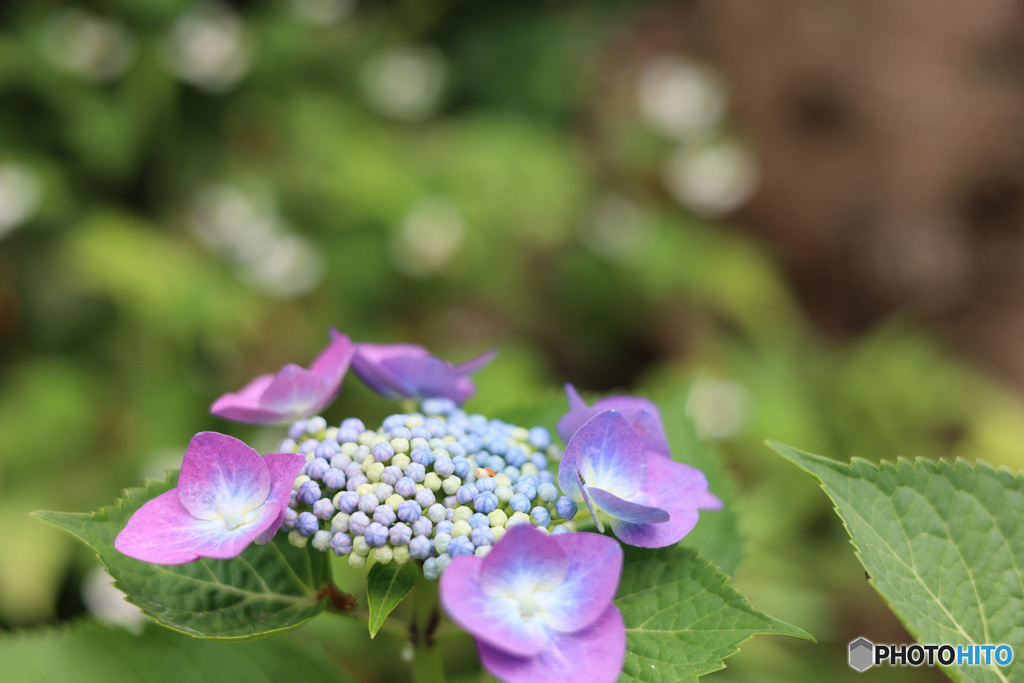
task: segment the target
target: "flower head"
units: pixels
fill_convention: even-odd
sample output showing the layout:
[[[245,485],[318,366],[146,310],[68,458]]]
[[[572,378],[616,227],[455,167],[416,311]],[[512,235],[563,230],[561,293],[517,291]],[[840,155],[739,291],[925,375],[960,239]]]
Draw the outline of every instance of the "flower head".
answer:
[[[664,547],[677,542],[693,529],[697,522],[699,509],[719,509],[722,503],[709,492],[706,479],[699,470],[645,449],[641,437],[627,419],[617,411],[608,410],[599,413],[582,426],[570,439],[560,464],[558,482],[564,493],[586,502],[599,529],[604,528],[595,512],[599,507],[612,517],[612,528],[617,537],[631,545],[646,547]]]
[[[291,453],[269,454],[264,457],[238,439],[214,432],[203,432],[194,436],[185,453],[177,486],[149,501],[136,511],[115,540],[115,548],[126,555],[154,564],[183,564],[203,557],[225,559],[237,556],[252,542],[265,543],[271,539],[283,521],[293,483],[305,463],[304,456]]]
[[[356,345],[355,355],[352,364],[354,371],[372,389],[385,397],[417,399],[434,398],[448,398],[461,406],[475,391],[475,387],[469,375],[483,367],[495,357],[497,352],[492,350],[459,365],[454,365],[430,354],[428,350],[420,346],[411,344],[396,344],[388,345],[361,343]]]
[[[332,330],[332,341],[306,369],[294,364],[288,364],[275,374],[267,374],[258,376],[238,392],[224,394],[213,403],[210,410],[212,414],[234,421],[259,424],[286,421],[315,414],[332,402],[340,391],[343,379],[353,358],[354,346],[348,337]]]
[[[656,405],[649,399],[624,395],[609,396],[596,401],[593,406],[588,406],[573,386],[567,382],[565,386],[570,411],[558,421],[557,430],[563,441],[568,442],[580,427],[600,412],[608,410],[616,410],[626,419],[641,438],[645,450],[671,457],[660,413]]]
[[[618,679],[625,653],[625,628],[620,612],[613,602],[624,559],[620,545],[608,537],[590,533],[573,533],[549,536],[525,524],[512,527],[485,557],[464,554],[454,558],[440,578],[441,602],[452,619],[475,637],[482,664],[498,678],[509,683],[547,681],[598,683]]]

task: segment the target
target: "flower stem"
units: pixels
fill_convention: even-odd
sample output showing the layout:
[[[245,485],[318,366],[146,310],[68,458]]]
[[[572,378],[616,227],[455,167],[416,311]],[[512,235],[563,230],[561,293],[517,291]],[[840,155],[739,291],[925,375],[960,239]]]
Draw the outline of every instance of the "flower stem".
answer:
[[[414,650],[413,673],[415,683],[444,683],[445,679],[441,652],[435,637],[441,618],[438,597],[438,581],[432,581],[421,578],[417,583],[413,593],[414,608],[413,621],[410,627],[410,634]]]

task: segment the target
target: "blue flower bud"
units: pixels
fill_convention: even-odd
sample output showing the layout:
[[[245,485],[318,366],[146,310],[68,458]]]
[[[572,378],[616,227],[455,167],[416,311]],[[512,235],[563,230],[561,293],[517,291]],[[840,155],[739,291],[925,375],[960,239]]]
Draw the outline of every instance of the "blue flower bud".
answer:
[[[520,469],[510,465],[502,470],[502,473],[506,475],[510,480],[514,482],[518,480],[521,475]]]
[[[297,452],[298,447],[296,441],[290,438],[286,438],[279,442],[278,448],[278,452],[282,453]]]
[[[482,464],[488,468],[497,472],[501,471],[507,466],[505,459],[500,456],[492,456],[485,459]]]
[[[535,506],[530,512],[532,520],[537,526],[546,528],[551,523],[551,517],[549,512],[545,507],[539,506]]]
[[[359,498],[358,507],[359,510],[369,515],[373,513],[380,503],[380,502],[376,496],[372,494],[363,495]]]
[[[537,488],[537,494],[543,502],[554,502],[558,497],[558,491],[557,487],[550,483],[542,483]]]
[[[551,436],[549,431],[545,427],[537,426],[529,430],[529,441],[536,449],[545,449],[551,444]]]
[[[454,495],[449,495],[442,498],[442,503],[447,510],[451,510],[458,506],[458,501]]]
[[[368,483],[368,479],[363,473],[353,475],[349,475],[346,484],[346,490],[351,491],[355,491],[360,485]]]
[[[456,492],[456,499],[459,504],[466,505],[472,503],[475,497],[479,492],[474,485],[461,485]]]
[[[406,498],[413,498],[416,493],[416,482],[412,479],[408,477],[403,477],[398,480],[394,486],[394,492]]]
[[[337,556],[341,556],[348,555],[352,549],[352,540],[346,533],[335,533],[332,537],[330,543],[330,547]]]
[[[531,483],[526,484],[521,486],[517,485],[516,489],[517,493],[524,495],[530,501],[536,499],[537,495],[537,487]]]
[[[555,484],[555,474],[549,470],[542,470],[539,475],[539,480],[541,484]]]
[[[381,482],[394,486],[397,481],[403,476],[402,470],[396,466],[390,465],[385,467],[381,477]]]
[[[299,503],[310,505],[321,497],[320,486],[314,481],[310,480],[302,483],[299,488],[297,494],[297,499]]]
[[[560,524],[552,528],[551,535],[558,535],[567,533],[571,533],[571,530],[564,525]]]
[[[425,578],[429,580],[437,580],[439,577],[439,570],[437,564],[436,558],[430,557],[424,561],[423,569]]]
[[[486,491],[476,495],[473,499],[472,503],[475,510],[479,513],[488,514],[499,507],[499,497],[494,493]]]
[[[363,511],[356,511],[349,516],[349,531],[352,535],[357,536],[363,535],[371,522],[370,518]]]
[[[364,424],[359,418],[347,418],[340,423],[339,429],[351,429],[361,433],[367,430],[366,429]]]
[[[451,477],[455,472],[455,465],[453,460],[449,458],[437,458],[434,462],[434,470],[436,474],[443,478]]]
[[[389,532],[387,527],[377,522],[372,522],[365,530],[364,535],[367,544],[371,547],[380,547],[386,544],[389,538]]]
[[[285,531],[290,531],[295,528],[298,516],[298,512],[291,508],[286,508],[282,522],[281,529]]]
[[[290,438],[296,442],[300,442],[306,434],[307,429],[305,420],[300,419],[292,423],[289,427],[288,433]]]
[[[319,519],[309,512],[303,512],[298,515],[295,528],[304,536],[309,536],[315,533],[319,528]]]
[[[409,526],[402,522],[397,522],[389,529],[389,540],[392,546],[408,545],[412,538],[412,531]]]
[[[452,530],[453,524],[450,520],[443,520],[435,524],[435,538],[439,535],[450,535]]]
[[[453,537],[447,546],[447,552],[453,558],[460,555],[466,555],[471,554],[475,551],[475,546],[470,538],[466,536],[461,536],[457,537]]]
[[[350,479],[355,476],[365,476],[360,462],[350,461],[350,463],[344,466],[343,470],[348,478]]]
[[[340,427],[336,439],[341,443],[355,443],[359,440],[361,433],[365,430],[361,429],[355,429],[348,427]]]
[[[493,492],[497,487],[497,481],[492,477],[486,477],[478,478],[475,484],[479,492]]]
[[[411,431],[403,425],[388,430],[388,436],[389,440],[400,439],[410,440],[412,437]]]
[[[418,483],[423,482],[426,472],[425,468],[423,464],[412,462],[405,469],[404,474],[414,482]]]
[[[435,459],[431,451],[426,448],[414,448],[410,455],[412,462],[423,465],[425,467],[431,465]]]
[[[422,509],[419,504],[414,500],[405,500],[397,507],[397,517],[402,521],[410,524],[414,522],[422,516]]]
[[[384,483],[380,483],[373,487],[373,494],[378,498],[378,502],[382,503],[391,495],[395,492],[393,487]]]
[[[411,439],[423,439],[425,440],[431,438],[432,435],[430,429],[422,425],[418,426],[410,428]]]
[[[311,455],[319,444],[320,442],[315,439],[308,439],[301,442],[299,446],[299,453],[306,455]]]
[[[307,474],[312,479],[322,479],[323,476],[330,467],[330,466],[326,459],[319,457],[313,460],[307,467]]]
[[[408,543],[410,558],[424,560],[430,557],[433,550],[433,546],[429,538],[423,535],[416,535]]]
[[[297,495],[297,490],[292,490],[289,494],[289,507],[295,508],[299,505]]]
[[[487,515],[479,512],[476,512],[469,517],[467,521],[472,528],[489,528],[491,524]]]
[[[313,514],[318,518],[326,521],[331,519],[335,513],[336,510],[330,499],[322,498],[313,503]]]
[[[323,484],[329,489],[337,490],[344,488],[347,480],[346,476],[342,470],[332,467],[323,474]]]
[[[516,493],[509,499],[508,506],[514,512],[518,512],[527,513],[531,508],[531,502],[529,498],[522,493]]]
[[[450,564],[452,560],[451,556],[447,553],[442,553],[436,558],[438,571],[441,572]]]
[[[448,453],[451,458],[464,456],[466,452],[465,447],[460,443],[456,442],[448,445],[446,449]],[[437,455],[435,451],[435,457]]]
[[[390,442],[382,441],[374,445],[371,450],[374,461],[379,462],[384,462],[390,460],[390,458],[394,456],[395,451]]]
[[[327,429],[327,421],[322,416],[315,416],[310,418],[306,422],[306,432],[311,435],[316,435]]]
[[[318,458],[324,459],[326,461],[330,461],[331,458],[340,453],[340,445],[335,441],[323,441],[315,448],[314,455]]]
[[[419,517],[411,523],[411,528],[414,535],[419,536],[428,536],[432,534],[434,529],[433,523],[425,516]]]
[[[456,410],[457,406],[453,400],[446,398],[427,398],[422,401],[421,408],[425,414],[432,415],[447,415]]]
[[[356,492],[344,491],[337,493],[332,501],[336,508],[343,512],[350,514],[357,509],[360,496]]]
[[[499,438],[494,438],[487,442],[486,450],[493,454],[502,455],[506,453],[509,449],[509,444],[505,439]]]
[[[494,532],[488,527],[482,527],[480,528],[474,528],[469,537],[475,548],[483,545],[490,545],[494,542],[495,538]]]
[[[435,503],[426,510],[426,516],[435,524],[445,520],[447,511],[444,505],[440,503]]]
[[[547,456],[543,453],[538,451],[531,455],[530,460],[538,469],[543,470],[548,467],[548,460]]]
[[[396,512],[389,506],[385,505],[380,505],[374,511],[372,517],[374,521],[388,527],[395,523],[397,516]]]
[[[473,469],[469,460],[464,457],[459,457],[455,458],[451,458],[455,468],[454,475],[462,479],[466,478]]]
[[[574,518],[578,510],[576,502],[567,496],[562,496],[557,499],[555,507],[556,514],[563,519],[570,520]]]
[[[427,509],[436,502],[436,498],[433,492],[426,488],[424,488],[417,491],[415,495],[415,500],[422,508]]]

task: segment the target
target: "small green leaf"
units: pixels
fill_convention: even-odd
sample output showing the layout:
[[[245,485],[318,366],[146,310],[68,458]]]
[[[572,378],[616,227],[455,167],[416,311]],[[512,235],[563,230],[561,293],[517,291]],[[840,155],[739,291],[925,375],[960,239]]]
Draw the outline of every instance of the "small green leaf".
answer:
[[[627,653],[620,682],[634,681],[648,683],[678,683],[696,680],[699,676],[724,668],[722,660],[738,651],[739,644],[756,634],[775,634],[811,638],[804,631],[768,616],[751,607],[747,599],[727,583],[727,576],[687,547],[676,546],[654,550],[627,548],[624,570],[615,602],[624,617],[627,633]]]
[[[114,540],[132,514],[147,501],[176,485],[176,474],[171,474],[168,482],[147,482],[145,488],[130,489],[119,503],[95,513],[35,512],[35,516],[70,533],[92,547],[128,600],[165,626],[194,636],[225,639],[245,639],[266,635],[298,626],[325,609],[316,592],[329,580],[329,565],[325,554],[291,546],[281,533],[266,545],[252,545],[237,557],[230,560],[203,559],[182,565],[160,565],[145,563],[123,555],[113,547]]]
[[[1008,644],[1017,654],[1024,650],[1024,631],[1021,627],[1024,598],[1024,477],[983,463],[907,460],[874,464],[858,458],[846,464],[770,441],[769,447],[818,479],[833,502],[875,587],[912,634],[921,644]],[[944,669],[955,679],[966,681],[1019,681],[1024,669],[1015,658],[1009,666],[963,666]]]
[[[223,681],[335,681],[342,683],[353,680],[339,670],[319,648],[305,643],[299,638],[282,637],[258,643],[244,642],[216,642],[191,638],[150,625],[138,636],[118,628],[109,628],[97,623],[85,621],[66,627],[37,629],[9,634],[0,639],[0,659],[3,663],[3,679],[13,681],[75,681],[79,683],[181,683],[187,681],[198,683],[219,683]]]
[[[367,577],[367,596],[370,616],[368,622],[370,637],[374,637],[384,623],[388,615],[395,609],[414,587],[419,576],[419,572],[415,563],[409,562],[402,564],[392,562],[385,564],[377,563],[372,566]]]

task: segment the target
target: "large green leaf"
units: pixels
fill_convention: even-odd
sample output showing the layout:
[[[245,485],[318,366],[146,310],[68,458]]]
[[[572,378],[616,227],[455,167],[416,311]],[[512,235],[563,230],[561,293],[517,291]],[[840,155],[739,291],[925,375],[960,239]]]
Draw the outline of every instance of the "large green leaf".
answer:
[[[368,628],[372,639],[384,623],[387,617],[409,593],[414,587],[419,576],[418,564],[411,562],[402,563],[391,562],[386,564],[375,563],[368,572],[367,581],[367,593],[369,612]]]
[[[921,644],[1008,644],[1019,654],[1024,648],[1024,478],[1005,470],[995,470],[985,463],[910,461],[874,464],[858,458],[846,464],[769,441],[770,448],[817,478],[836,506],[873,585]],[[1012,681],[1024,676],[1024,668],[1016,659],[1007,667],[962,666],[945,669],[954,679],[968,681]]]
[[[34,630],[0,636],[0,659],[3,663],[3,679],[11,681],[74,681],[78,683],[162,683],[242,681],[254,683],[297,680],[343,682],[353,680],[335,667],[324,653],[296,638],[277,638],[260,643],[220,642],[190,638],[168,630],[150,626],[140,635],[90,622],[83,622],[67,627]]]
[[[188,564],[168,566],[145,563],[123,555],[113,547],[114,540],[131,515],[144,503],[176,485],[176,474],[172,474],[167,482],[148,482],[145,488],[130,489],[119,503],[95,513],[35,512],[35,516],[72,534],[92,547],[129,600],[163,625],[195,636],[226,639],[243,639],[261,636],[297,626],[322,611],[325,606],[316,593],[330,578],[326,554],[292,546],[281,533],[266,545],[253,545],[231,561],[202,559]]]
[[[676,546],[654,550],[627,548],[624,570],[615,602],[625,621],[627,632],[627,653],[620,681],[641,681],[647,683],[678,683],[695,680],[700,676],[724,667],[722,660],[738,651],[739,644],[755,634],[778,634],[810,638],[804,631],[768,616],[751,607],[747,599],[727,583],[727,576],[690,549]]]

